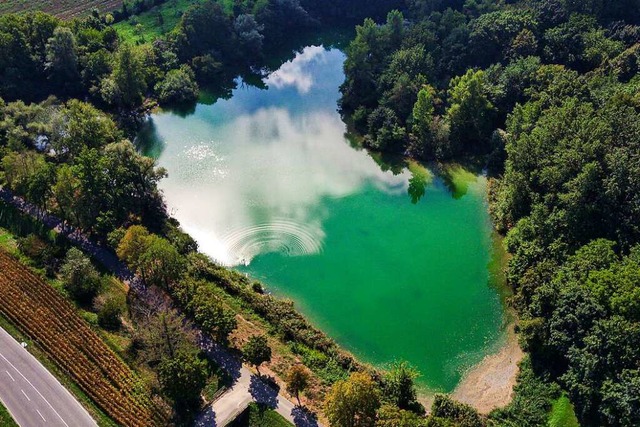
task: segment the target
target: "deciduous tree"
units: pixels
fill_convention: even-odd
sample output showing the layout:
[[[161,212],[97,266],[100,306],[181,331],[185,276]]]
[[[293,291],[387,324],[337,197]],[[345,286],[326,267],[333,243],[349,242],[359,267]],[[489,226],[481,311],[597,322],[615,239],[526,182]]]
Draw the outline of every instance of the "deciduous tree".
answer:
[[[355,372],[346,380],[341,380],[335,383],[327,395],[324,405],[324,411],[332,426],[339,427],[374,427],[376,419],[376,412],[380,406],[380,391],[371,376],[365,373]]]

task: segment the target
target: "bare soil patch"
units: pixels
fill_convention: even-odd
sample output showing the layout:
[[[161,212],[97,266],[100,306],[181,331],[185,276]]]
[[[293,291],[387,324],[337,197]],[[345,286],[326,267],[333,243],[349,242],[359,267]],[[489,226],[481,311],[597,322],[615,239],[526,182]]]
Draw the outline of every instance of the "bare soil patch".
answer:
[[[487,356],[476,366],[472,367],[452,394],[452,397],[461,402],[471,405],[483,414],[487,414],[494,409],[503,407],[509,404],[513,396],[513,390],[519,370],[518,364],[524,356],[524,352],[520,348],[514,329],[514,325],[510,325],[508,329],[506,344],[500,348],[498,352]]]

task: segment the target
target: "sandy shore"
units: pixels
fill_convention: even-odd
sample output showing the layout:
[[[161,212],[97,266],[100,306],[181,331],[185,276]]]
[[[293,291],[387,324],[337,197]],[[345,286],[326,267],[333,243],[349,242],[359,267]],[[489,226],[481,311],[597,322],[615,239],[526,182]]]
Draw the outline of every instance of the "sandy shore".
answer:
[[[518,372],[518,364],[522,359],[524,354],[519,345],[513,325],[509,325],[507,339],[505,345],[501,347],[497,353],[488,355],[468,372],[454,391],[451,396],[461,402],[467,403],[475,408],[481,413],[486,414],[494,409],[506,406],[512,399],[513,390]]]

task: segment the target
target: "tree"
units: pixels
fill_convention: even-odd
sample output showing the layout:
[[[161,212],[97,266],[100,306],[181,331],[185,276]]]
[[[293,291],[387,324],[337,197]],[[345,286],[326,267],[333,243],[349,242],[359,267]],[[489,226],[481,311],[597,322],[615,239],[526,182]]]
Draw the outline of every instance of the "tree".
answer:
[[[237,54],[234,34],[232,30],[232,22],[218,2],[209,0],[199,3],[185,12],[178,26],[174,31],[175,42],[180,60],[185,61],[209,53],[216,52],[223,61],[233,58]]]
[[[299,405],[301,405],[300,400],[299,394],[305,391],[309,384],[310,375],[303,365],[299,364],[295,364],[289,371],[286,379],[287,387],[287,391],[292,394],[295,395]]]
[[[432,427],[438,425],[413,412],[405,410],[402,410],[395,406],[390,404],[385,404],[378,410],[377,419],[375,425],[377,427],[425,427],[429,426]]]
[[[406,129],[400,125],[397,117],[394,111],[390,108],[381,106],[377,108],[369,115],[368,122],[369,133],[365,141],[366,145],[374,149],[382,151],[402,151],[406,142]]]
[[[146,247],[144,252],[140,258],[140,270],[145,272],[145,279],[148,284],[158,286],[167,290],[171,289],[173,283],[178,280],[182,274],[185,264],[183,257],[177,251],[170,242],[156,235],[150,235],[146,242]]]
[[[160,363],[158,367],[158,378],[161,386],[166,395],[174,400],[176,411],[184,413],[189,409],[199,404],[201,393],[206,383],[208,377],[207,362],[201,358],[196,352],[190,351],[179,351],[174,356],[165,358]]]
[[[122,297],[115,295],[113,295],[108,297],[101,305],[98,311],[98,323],[102,328],[113,331],[117,331],[121,328],[122,324],[121,316],[125,310],[126,303]]]
[[[417,100],[414,106],[412,114],[413,124],[412,130],[416,135],[422,139],[426,139],[428,135],[429,125],[435,110],[434,105],[434,95],[435,91],[433,87],[426,85],[418,92]]]
[[[45,66],[49,73],[49,77],[57,85],[69,89],[79,81],[78,60],[76,39],[70,28],[59,26],[53,31],[53,36],[48,41],[46,48],[46,62]]]
[[[468,405],[456,401],[447,395],[440,394],[436,394],[432,405],[431,416],[440,419],[448,420],[450,422],[443,425],[450,425],[450,424],[468,427],[484,427],[485,425],[484,421],[475,409]]]
[[[52,188],[53,199],[55,200],[55,207],[54,212],[60,214],[62,218],[77,224],[78,220],[77,216],[75,215],[77,203],[77,190],[80,184],[77,179],[73,174],[71,167],[68,165],[63,165],[57,170],[55,183]]]
[[[129,108],[135,108],[140,105],[147,88],[147,85],[142,60],[137,51],[126,43],[122,43],[116,55],[116,61],[114,69],[110,79],[103,80],[102,92],[104,100],[110,103]]]
[[[3,156],[1,164],[4,171],[4,177],[9,187],[10,188],[20,194],[27,194],[30,186],[37,184],[33,182],[34,176],[42,174],[45,176],[48,174],[46,170],[48,167],[43,156],[32,151],[16,152],[10,151]]]
[[[397,49],[400,45],[402,41],[404,33],[404,18],[403,13],[397,10],[393,10],[388,13],[387,17],[386,28],[389,34],[390,43],[391,49]]]
[[[390,399],[393,403],[401,409],[411,409],[417,404],[416,395],[416,391],[414,381],[419,375],[416,369],[407,363],[409,362],[395,362],[386,373],[384,379],[384,388],[385,396]]]
[[[84,148],[101,148],[119,139],[121,134],[113,120],[108,116],[90,104],[76,100],[70,100],[59,112],[55,118],[54,129],[51,136],[51,144],[57,156],[62,159],[79,156]]]
[[[255,366],[259,374],[259,367],[262,363],[271,361],[271,349],[268,344],[266,336],[259,336],[255,335],[250,337],[247,343],[244,345],[242,350],[245,361]]]
[[[174,358],[179,352],[192,352],[197,350],[195,333],[190,327],[184,315],[178,313],[174,310],[156,306],[152,306],[147,313],[134,313],[140,326],[137,338],[141,357],[146,363],[152,366],[156,365],[166,358]]]
[[[263,55],[263,43],[264,37],[262,32],[265,28],[257,23],[253,15],[249,14],[239,14],[234,21],[234,28],[241,46],[246,55],[253,57],[259,57]]]
[[[456,77],[451,80],[448,94],[450,106],[447,111],[447,115],[451,128],[451,138],[456,147],[456,151],[463,148],[481,152],[487,147],[492,130],[492,123],[494,108],[486,94],[485,76],[483,71],[468,70],[463,76]]]
[[[414,105],[412,113],[412,131],[414,135],[418,140],[418,146],[412,150],[421,157],[432,157],[435,153],[434,136],[432,132],[434,117],[434,99],[435,89],[429,85],[425,85],[418,93],[417,99]]]
[[[118,245],[116,252],[119,258],[125,262],[129,267],[135,270],[139,269],[141,265],[141,259],[148,246],[148,243],[150,234],[146,228],[140,225],[136,225],[129,227]]]
[[[235,315],[231,310],[225,308],[219,296],[215,294],[210,284],[205,282],[199,284],[196,291],[188,305],[189,309],[193,312],[196,322],[202,326],[205,331],[209,333],[217,340],[223,342],[227,342],[229,336],[237,326]]]
[[[337,427],[374,427],[376,418],[376,412],[380,406],[380,392],[376,384],[369,374],[365,373],[357,372],[352,374],[347,380],[341,380],[335,383],[327,395],[324,404],[324,411],[332,426]]]
[[[171,103],[182,104],[188,102],[194,102],[198,96],[198,87],[195,81],[195,75],[189,66],[184,65],[179,68],[171,70],[166,74],[163,80],[156,84],[155,88],[158,98],[161,103]]]
[[[90,302],[97,294],[102,286],[102,279],[88,258],[79,250],[75,248],[71,248],[67,253],[63,264],[61,268],[61,274],[65,288],[74,298],[81,302],[86,303]]]

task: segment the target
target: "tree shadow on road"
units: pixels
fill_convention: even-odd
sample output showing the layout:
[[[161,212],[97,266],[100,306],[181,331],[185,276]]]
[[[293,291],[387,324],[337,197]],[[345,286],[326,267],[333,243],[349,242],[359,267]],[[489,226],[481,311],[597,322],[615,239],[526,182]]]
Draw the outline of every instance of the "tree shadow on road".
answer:
[[[195,427],[217,427],[216,415],[213,411],[212,405],[208,405],[206,409],[198,416],[194,424]]]
[[[277,407],[278,390],[266,381],[260,377],[255,375],[251,376],[249,391],[253,398],[256,402],[264,405],[272,409]]]
[[[208,358],[216,363],[220,369],[227,373],[231,379],[230,384],[231,385],[235,384],[241,376],[242,363],[240,358],[219,344],[210,339],[210,337],[201,334],[200,339],[200,346],[206,353]]]
[[[302,406],[297,406],[292,410],[291,414],[294,420],[295,427],[318,427],[317,416],[306,408]]]

